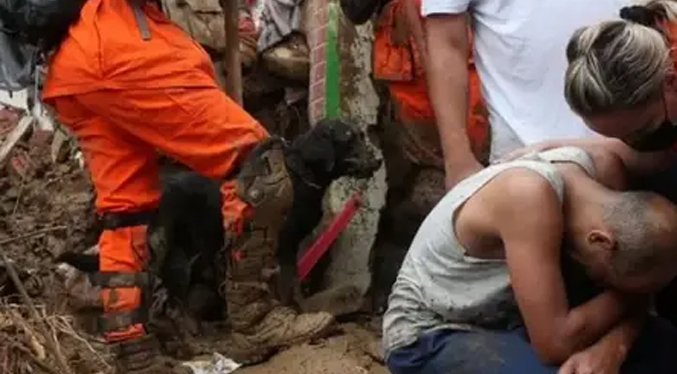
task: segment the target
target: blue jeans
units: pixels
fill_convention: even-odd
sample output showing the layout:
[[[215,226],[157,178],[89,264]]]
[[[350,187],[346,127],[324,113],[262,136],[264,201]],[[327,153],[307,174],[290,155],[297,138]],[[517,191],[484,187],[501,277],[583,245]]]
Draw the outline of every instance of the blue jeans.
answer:
[[[472,332],[453,330],[437,330],[424,335],[415,343],[392,351],[387,360],[388,369],[394,374],[556,374],[559,368],[541,364],[527,338],[524,329],[502,332]],[[621,374],[677,374],[677,330],[669,323],[657,317],[650,317],[635,343],[622,367]]]

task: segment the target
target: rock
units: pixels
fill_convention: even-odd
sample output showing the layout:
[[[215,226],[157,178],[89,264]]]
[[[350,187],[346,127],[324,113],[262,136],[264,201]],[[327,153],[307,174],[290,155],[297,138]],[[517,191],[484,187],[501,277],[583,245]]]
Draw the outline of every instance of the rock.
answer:
[[[13,130],[16,126],[19,120],[19,114],[14,110],[8,108],[0,109],[0,138],[6,135]]]
[[[46,148],[51,144],[54,136],[54,131],[47,130],[35,128],[30,137],[29,142],[29,146],[33,147]]]
[[[34,164],[31,159],[29,155],[25,150],[19,149],[15,149],[12,156],[10,158],[7,168],[8,173],[16,178],[21,179],[25,179],[31,174]]]

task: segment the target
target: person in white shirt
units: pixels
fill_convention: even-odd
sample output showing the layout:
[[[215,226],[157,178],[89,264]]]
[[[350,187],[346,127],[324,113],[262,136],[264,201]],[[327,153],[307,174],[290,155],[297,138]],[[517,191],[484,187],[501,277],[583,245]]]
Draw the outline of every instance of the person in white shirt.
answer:
[[[616,17],[620,8],[629,4],[630,0],[491,0],[423,0],[422,9],[425,20],[427,45],[430,57],[427,69],[430,91],[445,158],[446,184],[448,189],[465,177],[477,171],[482,167],[472,154],[465,130],[467,111],[467,21],[471,20],[475,38],[475,57],[484,96],[487,102],[492,130],[492,144],[491,159],[495,160],[517,148],[550,139],[592,137],[593,133],[569,108],[563,96],[564,75],[567,67],[565,48],[570,37],[577,28],[601,20]]]

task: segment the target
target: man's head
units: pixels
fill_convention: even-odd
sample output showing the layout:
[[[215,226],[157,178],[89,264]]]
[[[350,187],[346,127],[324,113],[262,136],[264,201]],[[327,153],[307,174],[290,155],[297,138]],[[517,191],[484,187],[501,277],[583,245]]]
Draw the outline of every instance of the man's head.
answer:
[[[627,292],[652,293],[663,287],[677,275],[677,207],[661,196],[650,192],[615,192],[607,190],[608,198],[600,200],[596,206],[586,208],[588,219],[572,213],[571,218],[586,222],[573,223],[574,257],[587,267],[589,273],[594,279],[607,285]]]

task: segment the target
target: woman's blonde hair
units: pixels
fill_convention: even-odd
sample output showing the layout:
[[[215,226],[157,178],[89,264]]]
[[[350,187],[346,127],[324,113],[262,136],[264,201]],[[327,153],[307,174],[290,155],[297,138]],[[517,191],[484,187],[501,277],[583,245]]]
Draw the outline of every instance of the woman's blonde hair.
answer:
[[[677,0],[651,0],[643,5],[624,8],[621,12],[622,19],[602,22],[598,24],[581,28],[576,31],[568,43],[566,52],[569,64],[565,80],[565,97],[571,108],[579,115],[586,116],[608,113],[614,110],[640,105],[660,96],[666,76],[673,68],[673,59],[670,53],[669,30],[663,29],[663,21],[672,22],[677,20]]]

